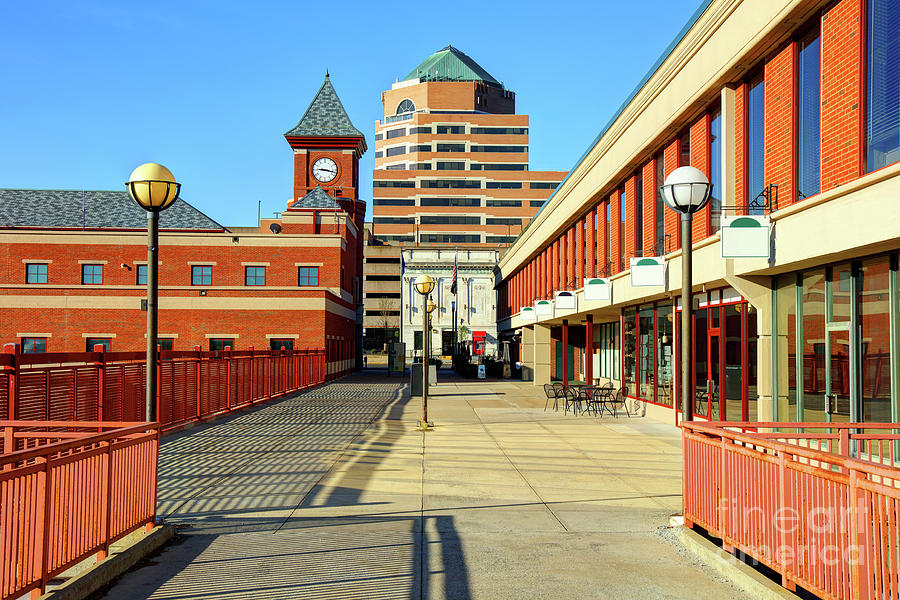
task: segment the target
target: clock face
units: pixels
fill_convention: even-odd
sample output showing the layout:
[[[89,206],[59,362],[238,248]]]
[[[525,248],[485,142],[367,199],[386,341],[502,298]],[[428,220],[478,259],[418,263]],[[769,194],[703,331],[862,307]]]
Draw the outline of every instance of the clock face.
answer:
[[[338,169],[336,162],[332,158],[324,157],[315,161],[312,170],[313,176],[319,181],[325,183],[329,182],[335,179]]]

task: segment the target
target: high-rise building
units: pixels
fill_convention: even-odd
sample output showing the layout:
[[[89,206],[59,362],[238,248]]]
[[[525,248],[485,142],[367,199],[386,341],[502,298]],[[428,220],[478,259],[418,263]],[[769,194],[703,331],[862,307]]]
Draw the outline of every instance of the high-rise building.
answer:
[[[375,237],[387,243],[431,245],[511,244],[567,173],[561,171],[529,171],[529,116],[515,114],[515,94],[469,57],[450,45],[430,56],[382,95],[385,117],[376,123],[373,181],[373,221]]]

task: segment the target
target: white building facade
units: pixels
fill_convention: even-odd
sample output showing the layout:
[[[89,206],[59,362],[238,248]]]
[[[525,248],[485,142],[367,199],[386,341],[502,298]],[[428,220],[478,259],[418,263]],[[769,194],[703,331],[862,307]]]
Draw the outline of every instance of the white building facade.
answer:
[[[494,287],[494,271],[499,259],[499,251],[491,249],[465,249],[416,247],[402,249],[401,334],[409,358],[421,355],[421,334],[423,322],[422,297],[415,291],[414,282],[418,275],[428,274],[437,282],[431,296],[437,307],[433,312],[430,343],[432,356],[449,356],[452,352],[454,318],[459,341],[471,344],[483,340],[484,356],[498,356],[496,306],[496,295]],[[458,268],[456,294],[451,293],[454,263]]]

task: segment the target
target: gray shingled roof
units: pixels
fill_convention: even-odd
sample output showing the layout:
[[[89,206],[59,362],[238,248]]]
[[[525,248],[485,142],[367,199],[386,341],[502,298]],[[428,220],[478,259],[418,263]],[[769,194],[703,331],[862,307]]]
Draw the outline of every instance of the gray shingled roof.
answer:
[[[320,187],[318,186],[291,205],[290,208],[313,209],[341,209],[340,205]]]
[[[357,137],[364,138],[363,134],[353,125],[331,83],[327,74],[324,82],[297,125],[284,134],[289,137],[312,136]]]
[[[16,189],[0,189],[0,228],[11,227],[113,229],[145,229],[147,225],[147,213],[136,204],[125,191],[38,190]],[[180,198],[160,214],[160,229],[207,230],[225,230],[225,228]]]

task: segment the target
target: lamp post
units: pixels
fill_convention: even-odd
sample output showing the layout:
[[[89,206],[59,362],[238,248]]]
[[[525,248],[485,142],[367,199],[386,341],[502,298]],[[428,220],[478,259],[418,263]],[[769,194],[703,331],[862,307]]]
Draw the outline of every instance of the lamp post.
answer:
[[[423,407],[423,419],[419,424],[421,428],[426,429],[434,425],[428,421],[427,412],[428,384],[428,351],[430,332],[429,316],[431,311],[435,306],[433,302],[429,300],[429,294],[433,291],[435,284],[434,279],[427,275],[419,275],[416,279],[414,284],[417,292],[422,296],[423,322],[423,336],[422,340],[423,354],[422,383]]]
[[[165,167],[156,163],[145,163],[136,168],[125,185],[130,197],[148,213],[147,312],[146,382],[146,421],[151,422],[156,420],[157,376],[156,378],[158,318],[158,227],[159,213],[169,207],[179,197],[181,184],[177,183],[171,172]]]
[[[676,169],[668,175],[660,189],[663,198],[669,208],[681,214],[682,281],[681,368],[681,391],[682,421],[693,421],[693,406],[691,388],[693,367],[692,362],[692,332],[691,328],[692,304],[692,216],[707,204],[710,198],[712,186],[704,173],[695,167],[685,166]]]

